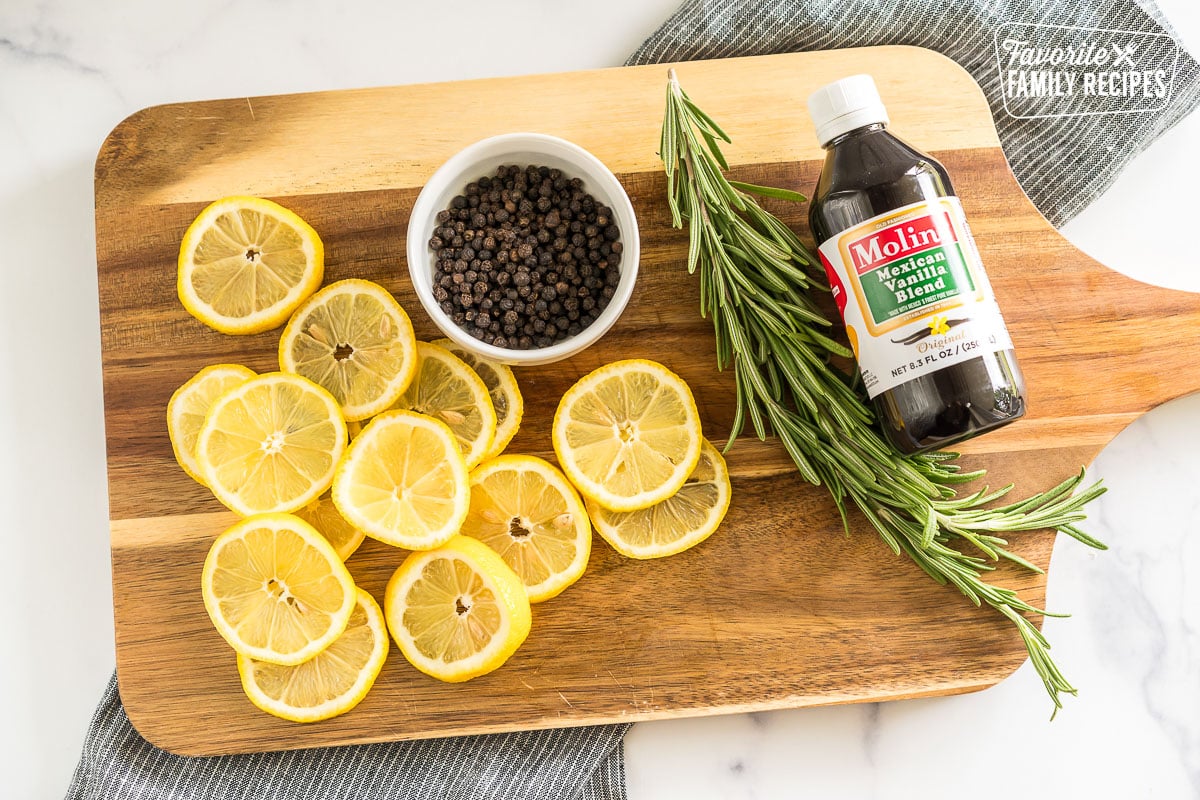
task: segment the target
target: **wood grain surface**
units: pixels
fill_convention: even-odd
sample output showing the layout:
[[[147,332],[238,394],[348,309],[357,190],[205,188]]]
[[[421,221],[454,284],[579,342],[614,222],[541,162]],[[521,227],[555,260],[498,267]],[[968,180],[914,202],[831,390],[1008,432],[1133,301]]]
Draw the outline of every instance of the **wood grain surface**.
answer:
[[[509,450],[552,458],[548,423],[560,394],[585,371],[621,357],[661,360],[693,385],[707,436],[723,444],[733,413],[733,375],[715,370],[710,323],[698,317],[698,287],[685,271],[685,239],[670,227],[656,151],[667,67],[651,66],[580,73],[159,106],[132,114],[103,143],[96,165],[96,217],[118,675],[124,707],[140,733],[159,747],[186,754],[217,754],[891,699],[971,691],[995,684],[1023,662],[1026,654],[1012,625],[932,582],[913,564],[891,553],[857,515],[847,536],[825,491],[800,481],[778,444],[741,438],[727,456],[735,488],[730,512],[718,534],[691,551],[658,562],[620,558],[597,537],[586,576],[561,596],[536,607],[530,639],[501,670],[464,684],[444,685],[411,669],[394,646],[377,685],[356,711],[310,726],[280,721],[253,708],[240,690],[234,657],[206,617],[199,590],[200,569],[211,540],[235,519],[174,463],[164,419],[172,391],[204,365],[239,361],[258,371],[274,370],[278,331],[240,338],[216,334],[186,314],[175,296],[175,259],[183,231],[205,203],[239,192],[272,197],[308,219],[325,241],[327,282],[354,276],[378,281],[397,296],[423,339],[438,336],[412,293],[404,258],[407,215],[424,180],[458,148],[491,134],[530,129],[560,135],[588,148],[615,170],[635,204],[642,236],[641,274],[629,308],[602,342],[569,361],[517,372],[527,405],[525,422]],[[1131,420],[1161,402],[1200,388],[1200,371],[1191,355],[1200,342],[1200,297],[1142,285],[1104,268],[1070,246],[1032,207],[1007,169],[983,95],[965,72],[938,54],[914,48],[892,47],[678,64],[682,84],[735,137],[728,153],[738,179],[811,190],[822,158],[803,101],[818,85],[858,71],[874,73],[898,133],[942,159],[955,182],[1010,328],[1030,390],[1029,417],[964,446],[966,467],[988,467],[992,485],[1015,481],[1021,495],[1047,488],[1078,469]],[[405,552],[369,541],[348,562],[357,582],[377,597]],[[994,578],[1038,605],[1044,600],[1045,577],[1001,566]],[[1048,568],[1054,536],[1025,534],[1013,549]],[[805,205],[772,207],[807,238]]]

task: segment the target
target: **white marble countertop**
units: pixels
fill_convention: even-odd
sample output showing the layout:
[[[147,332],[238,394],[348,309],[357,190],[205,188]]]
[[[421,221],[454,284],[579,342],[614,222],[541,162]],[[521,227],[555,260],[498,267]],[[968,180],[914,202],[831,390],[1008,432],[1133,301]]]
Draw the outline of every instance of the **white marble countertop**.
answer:
[[[0,403],[0,603],[7,633],[0,651],[0,794],[14,798],[61,798],[76,763],[85,727],[114,665],[91,168],[107,132],[132,111],[155,103],[617,66],[674,8],[678,0],[616,0],[602,4],[461,1],[455,4],[364,3],[267,3],[46,0],[6,0],[0,7]],[[1055,551],[1048,603],[1075,616],[1045,623],[1057,660],[1082,692],[1052,724],[1042,688],[1029,664],[994,689],[959,697],[639,724],[626,740],[630,798],[880,798],[1066,796],[1175,798],[1200,795],[1200,582],[1189,577],[1200,559],[1200,395],[1159,407],[1120,435],[1092,465],[1111,491],[1093,506],[1088,529],[1112,546],[1105,554],[1062,540]],[[1194,228],[1200,172],[1200,114],[1194,114],[1134,161],[1110,191],[1063,230],[1073,242],[1106,265],[1153,283],[1200,291],[1200,260],[1177,237]],[[1160,3],[1193,53],[1200,53],[1200,10],[1189,0]],[[469,37],[459,31],[467,17],[476,19]]]

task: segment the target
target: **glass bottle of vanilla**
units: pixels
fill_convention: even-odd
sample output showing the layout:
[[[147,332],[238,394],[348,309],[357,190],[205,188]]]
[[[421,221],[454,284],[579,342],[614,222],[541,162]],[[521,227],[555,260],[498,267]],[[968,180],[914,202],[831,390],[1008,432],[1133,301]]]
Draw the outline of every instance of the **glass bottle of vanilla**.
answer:
[[[826,158],[810,208],[810,224],[867,391],[888,439],[904,454],[937,449],[1010,423],[1026,413],[1025,390],[1013,346],[947,172],[939,162],[888,133],[888,115],[870,75],[856,75],[824,86],[811,95],[807,104]]]

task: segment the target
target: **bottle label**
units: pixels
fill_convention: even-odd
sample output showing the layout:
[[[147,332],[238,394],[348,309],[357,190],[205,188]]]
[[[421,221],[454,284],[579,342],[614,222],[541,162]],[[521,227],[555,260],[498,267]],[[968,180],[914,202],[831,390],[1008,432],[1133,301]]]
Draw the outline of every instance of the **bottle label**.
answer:
[[[1013,348],[957,196],[910,204],[870,219],[827,240],[818,249],[858,363],[866,390],[871,398],[910,380],[971,359]]]

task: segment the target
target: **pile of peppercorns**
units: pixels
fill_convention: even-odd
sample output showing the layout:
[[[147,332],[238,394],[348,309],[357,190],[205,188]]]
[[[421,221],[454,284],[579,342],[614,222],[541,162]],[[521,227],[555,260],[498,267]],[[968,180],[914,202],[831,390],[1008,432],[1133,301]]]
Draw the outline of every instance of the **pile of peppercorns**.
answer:
[[[567,177],[559,169],[531,166],[501,166],[494,175],[483,177],[467,185],[462,195],[454,197],[448,209],[439,212],[429,245],[437,258],[432,291],[442,311],[469,334],[482,341],[501,348],[528,349],[545,347],[578,334],[594,322],[612,298],[620,278],[622,244],[612,211],[586,192],[580,179]]]

